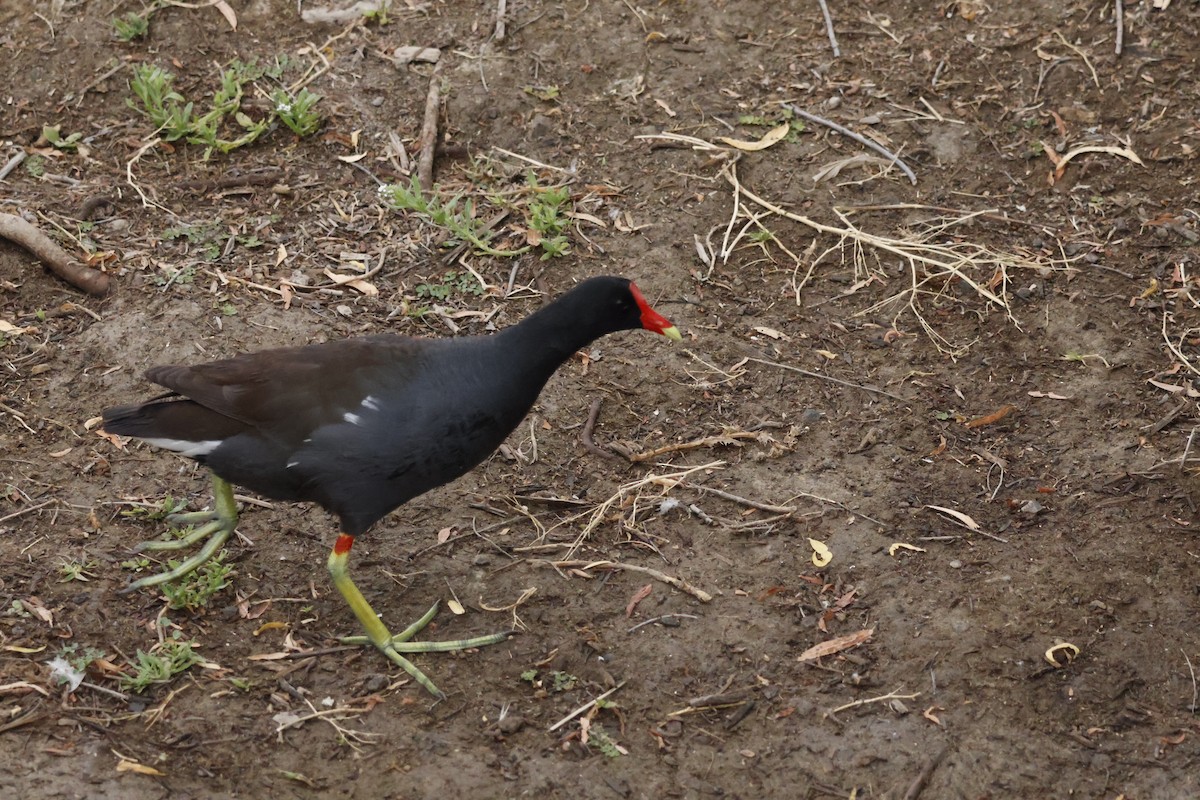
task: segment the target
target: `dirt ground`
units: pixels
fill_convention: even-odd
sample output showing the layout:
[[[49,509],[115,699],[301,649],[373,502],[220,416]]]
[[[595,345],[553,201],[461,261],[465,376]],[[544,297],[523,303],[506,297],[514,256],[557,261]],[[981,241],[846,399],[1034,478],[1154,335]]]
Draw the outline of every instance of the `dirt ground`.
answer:
[[[840,55],[835,58],[818,2],[510,2],[497,38],[495,2],[397,0],[386,18],[306,22],[291,1],[229,0],[237,30],[215,5],[156,5],[146,37],[120,42],[111,23],[140,4],[68,2],[0,3],[0,163],[27,154],[0,187],[0,212],[20,215],[111,276],[110,294],[91,298],[49,274],[28,251],[0,242],[0,560],[0,790],[8,797],[169,797],[1190,798],[1200,796],[1195,478],[1185,471],[1196,417],[1200,292],[1196,282],[1199,4],[1126,2],[1120,56],[1112,2],[829,2]],[[429,638],[455,638],[519,628],[504,645],[415,659],[450,697],[438,704],[373,650],[336,646],[357,624],[324,572],[336,526],[320,509],[245,500],[229,585],[197,611],[169,611],[157,591],[121,595],[134,543],[163,534],[163,525],[133,512],[175,496],[200,509],[211,500],[205,471],[174,455],[97,435],[100,409],[153,395],[144,368],[381,331],[433,336],[478,333],[511,324],[583,276],[629,275],[686,335],[680,346],[639,331],[605,338],[561,370],[505,449],[467,477],[407,504],[360,541],[351,567],[360,586],[393,630],[446,600]],[[441,140],[434,174],[443,193],[520,196],[528,181],[569,187],[574,214],[562,257],[496,256],[446,248],[446,228],[383,205],[376,182],[405,182],[418,154],[432,66],[393,62],[399,46],[441,48]],[[176,74],[175,89],[202,108],[234,58],[279,66],[248,91],[242,110],[261,119],[272,86],[304,84],[321,97],[322,129],[301,139],[278,124],[254,144],[206,157],[202,145],[164,142],[128,102],[134,66],[154,63]],[[122,687],[138,656],[172,637],[192,644],[205,662],[139,694]],[[781,102],[843,125],[899,155],[916,177],[819,122],[789,123]],[[499,250],[530,242],[528,206],[515,202],[494,227]],[[73,691],[51,678],[51,660],[87,653],[85,682]],[[41,137],[47,124],[83,139],[57,149]],[[552,730],[552,725],[612,689],[603,703]],[[603,403],[587,448],[583,431],[594,401]]]

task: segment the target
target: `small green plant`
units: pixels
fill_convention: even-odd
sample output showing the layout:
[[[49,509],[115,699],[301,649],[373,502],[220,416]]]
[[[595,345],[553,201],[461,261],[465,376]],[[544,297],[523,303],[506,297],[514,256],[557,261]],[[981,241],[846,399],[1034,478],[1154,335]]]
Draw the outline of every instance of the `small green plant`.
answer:
[[[202,224],[193,226],[169,227],[163,231],[162,238],[166,241],[182,240],[195,247],[199,248],[205,260],[212,262],[217,260],[222,254],[224,245],[225,235],[216,225]],[[169,283],[191,283],[194,276],[194,266],[180,270],[186,274],[176,273],[176,277],[169,278]]]
[[[390,12],[391,0],[380,0],[377,6],[364,11],[363,18],[369,22],[374,22],[381,26],[389,24],[388,12]]]
[[[163,500],[156,504],[139,505],[119,512],[120,516],[132,519],[142,519],[152,522],[161,521],[171,514],[184,508],[186,501],[182,499],[177,499],[168,495]]]
[[[148,33],[149,23],[148,17],[134,12],[128,12],[123,17],[111,19],[116,37],[121,41],[128,42],[144,37]]]
[[[535,190],[535,195],[529,204],[529,227],[537,233],[536,242],[543,252],[540,260],[546,260],[564,255],[569,250],[569,242],[564,233],[570,222],[564,211],[564,206],[570,202],[570,190],[566,187],[541,189],[538,185],[536,177],[531,171],[527,177],[527,185]]]
[[[235,316],[239,313],[237,308],[233,303],[225,302],[220,307],[221,314],[225,316]]]
[[[41,156],[32,156],[23,161],[23,167],[28,174],[35,178],[41,178],[45,173],[45,159]]]
[[[418,297],[439,300],[446,300],[453,296],[461,294],[468,294],[478,296],[482,295],[484,290],[475,277],[468,272],[447,271],[442,277],[440,282],[429,282],[418,284],[415,288],[415,292]]]
[[[215,151],[226,153],[255,141],[269,128],[271,117],[256,122],[240,110],[245,85],[263,76],[264,69],[236,60],[220,72],[220,87],[213,95],[210,110],[200,115],[195,105],[173,89],[174,75],[155,65],[143,64],[135,69],[130,87],[139,102],[128,100],[130,107],[147,117],[156,127],[160,136],[167,141],[185,140],[190,143],[206,145],[205,160]],[[222,132],[228,127],[230,118],[241,128],[242,134],[234,138],[222,138]]]
[[[173,610],[184,610],[193,611],[207,606],[212,597],[228,586],[228,578],[232,571],[232,567],[223,563],[227,555],[226,550],[222,552],[194,571],[176,581],[166,583],[162,585],[162,590],[168,601],[168,607]],[[178,566],[178,562],[169,559],[168,566],[171,570]]]
[[[135,68],[130,87],[141,104],[140,108],[131,100],[127,101],[130,106],[144,115],[155,125],[164,140],[175,141],[185,137],[191,129],[193,105],[172,88],[174,80],[173,74],[155,65],[143,64]]]
[[[433,225],[448,230],[455,239],[469,244],[482,254],[500,257],[514,257],[529,251],[529,246],[511,250],[501,250],[491,246],[492,233],[488,231],[486,225],[475,217],[473,202],[468,199],[464,201],[461,195],[455,195],[444,202],[431,193],[428,197],[423,194],[415,176],[409,184],[392,184],[381,186],[379,190],[384,200],[397,210],[411,211],[425,218]]]
[[[148,558],[135,558],[120,562],[120,568],[130,570],[136,573],[142,572],[146,570],[150,567],[150,562]]]
[[[136,662],[132,665],[135,671],[133,675],[123,676],[120,680],[121,688],[140,694],[151,686],[168,682],[175,677],[203,660],[195,651],[192,642],[183,642],[179,631],[175,631],[171,638],[164,641],[147,652],[139,649],[136,654]]]
[[[72,668],[78,672],[84,672],[90,664],[99,659],[103,659],[108,656],[104,650],[88,646],[82,648],[76,643],[63,645],[59,652],[59,656],[70,664]]]
[[[594,723],[588,728],[588,743],[595,746],[598,749],[607,757],[611,759],[615,759],[620,757],[626,753],[608,734],[602,727]]]
[[[77,151],[84,134],[77,132],[71,134],[64,138],[61,134],[61,126],[56,125],[52,126],[48,125],[43,125],[42,136],[53,148],[67,152],[73,152]]]
[[[300,137],[308,136],[318,130],[322,122],[321,116],[313,110],[322,97],[309,92],[306,88],[302,88],[294,97],[281,88],[271,94],[275,115],[294,133]]]
[[[31,612],[27,610],[24,604],[21,600],[15,599],[11,601],[10,608],[6,611],[6,615],[24,618],[29,618],[32,616]]]
[[[550,675],[551,683],[550,690],[556,693],[570,691],[578,684],[578,678],[572,674],[562,671],[553,671]]]
[[[64,560],[60,565],[60,573],[62,576],[59,581],[61,583],[76,581],[87,582],[96,576],[89,570],[95,570],[98,566],[98,562],[94,561],[89,561],[85,563],[69,562]]]
[[[522,88],[525,93],[545,102],[557,102],[560,94],[560,87],[556,85],[537,86],[531,85],[527,85]]]

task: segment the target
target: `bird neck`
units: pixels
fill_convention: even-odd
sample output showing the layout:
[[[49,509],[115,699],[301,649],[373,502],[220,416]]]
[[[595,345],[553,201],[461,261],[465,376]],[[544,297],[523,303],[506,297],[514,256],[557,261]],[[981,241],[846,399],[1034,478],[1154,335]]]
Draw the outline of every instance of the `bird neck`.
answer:
[[[569,294],[546,306],[496,335],[505,352],[513,354],[522,361],[521,366],[546,379],[577,351],[611,331],[598,329],[586,307],[580,304],[586,299]]]

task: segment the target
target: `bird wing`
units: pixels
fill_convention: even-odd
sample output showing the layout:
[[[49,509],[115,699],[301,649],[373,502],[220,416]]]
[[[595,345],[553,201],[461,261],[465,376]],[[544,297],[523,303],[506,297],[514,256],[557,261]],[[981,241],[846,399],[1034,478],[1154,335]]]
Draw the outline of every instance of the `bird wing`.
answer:
[[[405,373],[419,367],[427,340],[395,336],[374,336],[307,346],[266,350],[193,366],[161,366],[147,370],[146,378],[216,413],[260,430],[279,432],[311,431],[340,418],[344,411],[358,406],[371,392],[371,378],[386,366],[391,380],[403,380]]]

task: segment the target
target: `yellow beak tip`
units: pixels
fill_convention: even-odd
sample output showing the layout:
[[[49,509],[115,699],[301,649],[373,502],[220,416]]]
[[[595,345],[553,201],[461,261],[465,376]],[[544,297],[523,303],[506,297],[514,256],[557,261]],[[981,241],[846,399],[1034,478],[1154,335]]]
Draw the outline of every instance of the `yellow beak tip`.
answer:
[[[673,341],[679,342],[683,340],[683,338],[680,332],[676,326],[671,326],[662,330],[661,333],[669,339]]]

